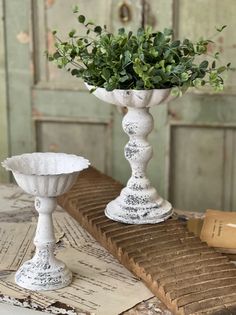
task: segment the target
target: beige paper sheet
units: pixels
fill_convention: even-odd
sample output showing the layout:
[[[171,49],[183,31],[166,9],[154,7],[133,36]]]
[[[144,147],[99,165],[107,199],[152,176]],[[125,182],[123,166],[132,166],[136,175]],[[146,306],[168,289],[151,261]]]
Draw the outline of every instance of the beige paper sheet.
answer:
[[[0,225],[0,271],[6,270],[11,271],[15,271],[19,268],[23,261],[31,258],[34,247],[32,240],[34,236],[35,232],[35,223],[9,223],[1,222]]]
[[[64,212],[58,212],[54,214],[53,219],[56,235],[61,235],[64,230],[64,234],[63,241],[67,247],[72,247],[79,250],[79,251],[87,254],[92,257],[98,258],[105,262],[111,263],[115,265],[120,265],[118,261],[106,250],[85,230],[79,225],[77,221],[73,219],[70,215],[63,211]]]
[[[28,291],[18,286],[14,283],[14,277],[12,274],[6,281],[2,280],[1,282],[0,280],[0,293],[4,292],[4,295],[19,300],[24,301],[24,307],[30,307],[31,309],[32,304],[34,304],[43,309],[48,307],[53,304],[56,301],[52,299],[47,297],[40,293],[36,292]],[[19,304],[20,306],[20,301]]]
[[[22,215],[22,211],[31,211],[31,216],[33,215],[34,203],[34,197],[31,195],[25,193],[17,186],[12,184],[6,185],[4,185],[0,184],[0,212],[2,217],[2,212],[7,212],[8,214],[8,218],[12,220],[12,218],[9,212],[9,211],[13,212],[17,210],[19,214],[18,216],[19,222]]]
[[[65,262],[73,272],[73,282],[69,287],[55,291],[46,292],[45,295],[55,300],[59,300],[64,303],[86,311],[92,314],[101,315],[116,315],[130,308],[140,302],[153,296],[149,290],[136,278],[127,270],[121,265],[103,261],[102,257],[99,259],[75,249],[71,248],[66,248],[58,253],[57,257]]]

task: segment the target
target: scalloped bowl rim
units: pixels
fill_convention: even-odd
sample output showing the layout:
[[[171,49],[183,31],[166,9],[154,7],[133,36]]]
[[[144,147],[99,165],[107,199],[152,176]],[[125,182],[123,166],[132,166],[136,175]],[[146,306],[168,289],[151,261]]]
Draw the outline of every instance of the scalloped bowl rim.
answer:
[[[173,89],[171,88],[173,87],[168,88],[156,89],[115,89],[111,91],[108,91],[103,87],[96,87],[97,90],[98,89],[102,89],[106,90],[107,92],[122,91],[128,91],[137,93],[139,92],[141,93],[151,91],[165,91]],[[84,83],[89,90],[93,88],[95,88],[95,86],[89,84],[85,82]]]
[[[95,91],[91,93],[101,100],[114,105],[122,107],[146,108],[161,104],[166,102],[167,103],[175,98],[171,94],[171,88],[159,89],[146,89],[142,90],[128,89],[115,89],[111,91],[107,91],[104,87],[97,87]],[[89,91],[95,87],[84,82]],[[122,98],[131,103],[123,103]]]
[[[1,164],[6,170],[16,173],[24,175],[47,176],[67,175],[79,172],[83,170],[88,168],[90,164],[89,160],[88,160],[83,157],[72,154],[63,153],[45,152],[35,152],[33,153],[25,153],[20,155],[16,155],[5,159]],[[39,166],[37,170],[35,165],[27,168],[25,163],[29,162],[31,158],[32,160],[36,158],[40,158],[44,164],[47,160],[51,159],[51,163],[53,158],[57,161],[63,158],[68,163],[73,162],[72,166],[65,168],[65,170],[62,169],[62,165],[58,165],[57,169],[53,171],[49,171],[49,169],[40,169]],[[57,164],[62,163],[61,161]]]

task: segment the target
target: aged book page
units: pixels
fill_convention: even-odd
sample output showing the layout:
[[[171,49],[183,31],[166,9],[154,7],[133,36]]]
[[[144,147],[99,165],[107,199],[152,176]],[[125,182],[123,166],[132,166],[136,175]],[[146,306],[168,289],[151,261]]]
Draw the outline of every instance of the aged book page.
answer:
[[[66,248],[58,253],[57,257],[65,262],[69,268],[73,271],[73,282],[69,287],[55,291],[49,291],[43,294],[55,300],[59,300],[64,303],[86,311],[92,314],[101,315],[116,315],[144,300],[148,299],[152,296],[151,292],[135,277],[120,264],[114,264],[108,261],[103,261],[102,257],[97,258],[88,254],[72,248]]]
[[[57,255],[59,259],[63,260],[74,273],[74,278],[71,286],[64,289],[51,292],[49,296],[55,299],[56,295],[64,303],[81,309],[93,314],[109,315],[118,314],[130,308],[140,302],[153,296],[153,294],[147,289],[143,283],[134,276],[125,268],[91,236],[69,215],[64,212],[56,212],[54,216],[54,223],[56,234],[60,234],[64,231],[63,241],[67,244],[65,249],[58,251]]]
[[[66,247],[72,247],[79,250],[81,252],[86,253],[90,258],[94,257],[99,259],[104,262],[110,263],[117,266],[121,266],[119,262],[106,250],[85,230],[80,226],[78,222],[74,219],[67,213],[64,211],[62,212],[56,212],[53,217],[54,224],[56,235],[62,235],[64,232],[63,241]],[[122,268],[123,270],[127,270],[123,267]]]
[[[35,223],[9,223],[1,222],[0,225],[0,271],[6,270],[11,271],[15,271],[19,268],[23,261],[31,258],[34,247],[32,240],[34,236],[35,232]]]

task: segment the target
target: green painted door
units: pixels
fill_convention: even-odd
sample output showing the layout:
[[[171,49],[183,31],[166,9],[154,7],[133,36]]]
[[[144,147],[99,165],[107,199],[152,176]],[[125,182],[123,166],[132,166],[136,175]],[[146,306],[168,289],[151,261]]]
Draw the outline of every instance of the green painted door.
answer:
[[[226,81],[226,87],[223,94],[213,94],[209,91],[197,91],[189,93],[182,98],[169,104],[168,109],[169,140],[168,161],[168,193],[170,199],[176,207],[193,210],[204,210],[208,208],[227,210],[236,210],[236,160],[235,156],[236,144],[236,97],[235,93],[236,79],[236,72],[230,72]],[[232,0],[223,1],[219,0],[210,1],[198,0],[194,1],[180,0],[176,15],[177,35],[181,38],[185,37],[198,38],[203,34],[207,37],[212,37],[216,43],[216,50],[222,53],[222,64],[231,61],[235,67],[236,39],[236,22],[235,18],[236,6],[236,1]],[[215,26],[229,25],[223,33],[216,33]],[[211,54],[211,46],[208,53]]]
[[[9,142],[6,134],[2,134],[2,158],[8,154],[11,155],[34,151],[63,151],[86,156],[91,160],[92,164],[102,171],[111,174],[117,166],[114,160],[113,149],[119,141],[119,133],[114,132],[114,126],[116,119],[116,115],[121,116],[113,107],[100,101],[88,93],[82,82],[77,80],[67,73],[58,70],[54,65],[47,62],[44,52],[53,49],[53,40],[52,31],[57,28],[60,34],[66,34],[73,28],[79,27],[76,17],[72,13],[73,7],[78,4],[81,11],[90,19],[99,24],[105,24],[112,30],[121,27],[128,15],[128,27],[134,29],[142,24],[142,8],[141,1],[130,1],[127,5],[122,5],[116,1],[107,0],[99,1],[95,0],[91,1],[61,0],[47,1],[39,0],[7,1],[1,0],[1,8],[5,21],[1,28],[0,41],[4,38],[3,33],[5,29],[6,60],[7,72],[7,84],[8,104],[3,99],[1,109],[2,115],[8,106],[8,118]],[[5,132],[6,118],[2,116],[2,128]],[[1,177],[2,181],[6,175],[3,171]],[[81,26],[78,32],[84,32]],[[4,76],[0,80],[4,83]],[[4,58],[4,52],[0,53]],[[9,150],[5,147],[9,144]]]
[[[233,36],[236,24],[233,14],[236,9],[236,2],[232,0],[214,0],[214,6],[210,0],[125,0],[121,1],[113,0],[34,0],[10,1],[2,0],[0,12],[4,17],[4,23],[0,24],[0,43],[4,44],[0,50],[1,84],[6,76],[6,85],[1,85],[0,89],[7,92],[1,93],[0,106],[0,131],[1,157],[33,151],[61,151],[84,155],[89,158],[94,166],[123,182],[127,181],[130,171],[129,166],[123,155],[123,149],[128,137],[122,132],[121,123],[124,112],[108,104],[103,103],[87,92],[82,83],[47,62],[43,52],[47,49],[51,50],[53,46],[52,30],[57,29],[64,35],[71,29],[79,26],[72,14],[73,5],[78,4],[81,12],[97,23],[106,24],[111,31],[123,26],[132,29],[137,29],[139,25],[150,24],[156,29],[167,27],[173,27],[179,37],[186,37],[194,38],[203,35],[210,36],[216,25],[229,24],[223,36],[216,37],[218,49],[223,52],[224,60],[233,60],[236,42]],[[160,194],[169,199],[175,207],[192,210],[203,210],[207,208],[236,209],[235,185],[236,177],[234,151],[236,143],[235,136],[236,114],[234,90],[236,81],[234,73],[229,78],[224,95],[212,95],[207,91],[190,92],[181,99],[152,109],[155,121],[155,128],[149,138],[154,147],[154,157],[149,166],[149,175]],[[1,180],[6,179],[6,173],[0,172]]]
[[[4,160],[8,155],[8,132],[7,109],[7,100],[6,79],[6,71],[5,48],[5,27],[3,18],[4,14],[4,9],[2,0],[0,2],[0,161]],[[4,182],[8,182],[9,178],[9,174],[2,168],[0,166],[0,181]]]

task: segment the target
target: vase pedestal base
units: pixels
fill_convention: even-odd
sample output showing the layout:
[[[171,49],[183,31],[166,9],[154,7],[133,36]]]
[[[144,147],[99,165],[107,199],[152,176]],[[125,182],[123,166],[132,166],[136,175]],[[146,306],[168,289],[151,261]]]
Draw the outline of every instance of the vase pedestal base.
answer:
[[[166,220],[172,215],[173,211],[172,205],[167,201],[161,198],[156,202],[151,202],[144,205],[128,205],[123,202],[120,196],[113,200],[107,205],[105,211],[105,215],[109,218],[115,221],[128,224],[153,224],[161,222]]]
[[[15,282],[20,286],[27,289],[37,291],[56,290],[67,286],[71,283],[72,279],[72,273],[66,266],[63,262],[56,260],[54,264],[47,265],[41,266],[36,261],[32,259],[33,260],[26,261],[20,268],[16,273],[15,278]]]

